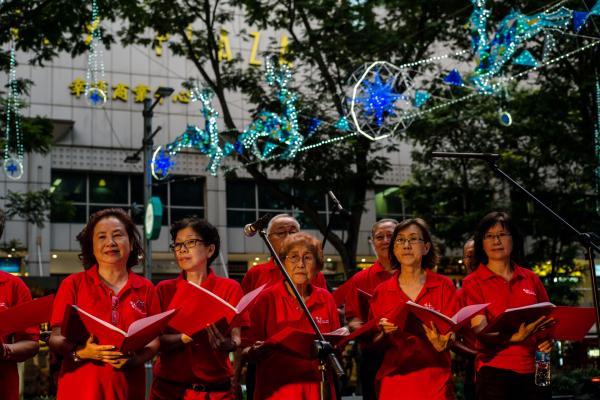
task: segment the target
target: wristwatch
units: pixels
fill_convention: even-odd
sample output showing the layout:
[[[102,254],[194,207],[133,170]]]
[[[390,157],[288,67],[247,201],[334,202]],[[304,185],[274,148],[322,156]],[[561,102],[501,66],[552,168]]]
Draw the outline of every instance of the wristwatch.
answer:
[[[76,348],[75,350],[73,350],[71,354],[74,362],[77,363],[81,362],[83,360],[78,356]]]

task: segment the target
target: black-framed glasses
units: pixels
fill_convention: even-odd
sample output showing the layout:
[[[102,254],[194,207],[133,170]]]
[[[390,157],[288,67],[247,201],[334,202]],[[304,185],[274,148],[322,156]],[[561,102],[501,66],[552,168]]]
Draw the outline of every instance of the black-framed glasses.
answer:
[[[509,233],[503,232],[496,234],[491,234],[489,233],[484,235],[484,236],[483,240],[490,241],[502,240],[507,238],[508,237],[513,236]]]
[[[283,239],[290,235],[300,232],[296,230],[292,231],[288,231],[274,232],[269,233],[269,236],[274,236],[278,238],[279,239]]]
[[[398,245],[402,246],[406,243],[407,243],[411,246],[424,242],[424,239],[414,237],[408,238],[401,237],[397,237],[395,240],[395,244]]]
[[[311,254],[307,254],[303,256],[298,255],[286,256],[286,257],[290,262],[294,264],[298,264],[302,261],[304,265],[309,264],[311,264],[315,262],[315,257]]]
[[[179,252],[185,247],[186,251],[196,246],[200,243],[204,243],[204,241],[200,239],[189,239],[182,242],[177,242],[173,243],[169,246],[170,250],[175,252]]]

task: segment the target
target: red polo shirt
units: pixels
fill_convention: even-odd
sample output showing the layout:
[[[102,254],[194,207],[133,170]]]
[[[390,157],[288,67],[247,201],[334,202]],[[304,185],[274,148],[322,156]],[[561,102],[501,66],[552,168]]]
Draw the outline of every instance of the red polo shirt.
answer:
[[[345,302],[345,316],[348,321],[354,318],[358,318],[365,323],[368,319],[368,315],[361,315],[358,289],[362,290],[372,295],[378,285],[386,281],[391,278],[393,274],[385,270],[381,264],[377,260],[371,267],[370,267],[355,274],[350,280],[350,288],[349,286]]]
[[[0,310],[7,309],[28,301],[32,299],[29,289],[21,279],[5,272],[0,271]],[[19,398],[19,379],[16,362],[0,360],[0,386],[2,394],[2,398],[9,400],[15,400]],[[0,344],[5,343],[12,343],[24,340],[30,340],[37,341],[39,338],[39,327],[34,327],[0,338]]]
[[[90,361],[75,362],[70,356],[64,358],[59,375],[57,398],[63,400],[143,400],[145,396],[145,374],[144,365],[120,371],[105,363]],[[113,303],[112,298],[115,294],[102,282],[98,273],[98,267],[94,266],[86,271],[70,275],[61,284],[55,299],[51,321],[52,327],[61,325],[67,305],[73,304],[108,322],[112,322]],[[137,320],[160,312],[160,305],[152,283],[130,271],[128,281],[117,295],[119,300],[115,310],[119,313],[117,327],[126,331],[131,323]]]
[[[414,329],[400,331],[391,336],[389,342],[389,348],[385,350],[383,363],[377,374],[377,379],[380,389],[379,398],[384,399],[395,398],[402,392],[402,399],[454,399],[451,369],[451,359],[449,351],[437,352],[424,333],[418,335],[410,333],[420,329],[420,324],[416,319],[408,318],[407,324],[418,324]],[[427,307],[432,308],[448,316],[452,316],[458,309],[456,290],[451,280],[446,277],[427,270],[425,284],[414,302]],[[371,306],[373,316],[378,319],[410,300],[399,286],[398,280],[400,272],[398,270],[391,278],[378,286],[375,290]]]
[[[249,269],[242,280],[241,285],[243,292],[247,293],[265,284],[269,287],[274,285],[283,279],[283,275],[271,258],[268,262],[256,265]],[[327,289],[327,284],[323,274],[320,270],[313,279],[311,283],[315,286],[325,289]]]
[[[284,400],[295,399],[319,399],[319,385],[320,377],[317,360],[307,360],[280,353],[274,353],[257,362],[255,399],[280,399]],[[280,282],[262,293],[250,313],[251,322],[250,333],[251,341],[263,341],[285,328],[290,327],[306,331],[312,331],[310,324],[299,305],[296,298],[288,292],[283,281]],[[313,286],[313,292],[305,303],[321,331],[325,333],[338,329],[340,325],[338,312],[332,295],[324,289]]]
[[[161,353],[154,367],[154,375],[172,381],[190,384],[214,384],[227,382],[234,373],[227,353],[212,349],[206,335],[197,335],[194,341],[176,349]],[[240,285],[234,280],[218,277],[209,268],[207,278],[202,282],[201,286],[233,305],[237,305],[243,294]],[[163,311],[166,311],[179,285],[186,283],[183,273],[175,279],[162,281],[156,287]],[[167,328],[166,333],[176,333],[172,328]],[[168,394],[163,394],[163,398],[169,398]]]
[[[531,271],[515,265],[511,279],[507,281],[502,277],[494,273],[486,266],[482,264],[463,280],[463,294],[465,305],[491,303],[485,310],[485,315],[489,322],[508,308],[514,308],[544,302],[549,300],[546,290],[538,277]],[[536,342],[533,337],[517,345],[510,345],[497,352],[478,353],[476,359],[476,369],[486,366],[510,370],[519,373],[534,373],[534,354],[536,347]]]

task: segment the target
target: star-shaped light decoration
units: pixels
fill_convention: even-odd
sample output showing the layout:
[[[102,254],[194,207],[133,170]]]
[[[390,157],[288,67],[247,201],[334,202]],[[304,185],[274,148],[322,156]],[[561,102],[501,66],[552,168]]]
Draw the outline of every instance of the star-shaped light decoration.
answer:
[[[395,111],[396,109],[395,102],[405,96],[396,93],[392,87],[394,82],[390,78],[387,82],[383,82],[379,73],[375,73],[373,82],[365,80],[361,83],[367,96],[356,97],[355,101],[363,106],[365,115],[369,116],[373,116],[378,127],[382,126],[386,116],[396,116]]]
[[[19,160],[14,157],[9,157],[11,158],[6,159],[4,163],[4,170],[7,177],[12,180],[17,180],[21,178],[23,174],[23,165],[20,160]]]
[[[167,152],[159,146],[155,151],[152,161],[152,166],[151,170],[152,174],[155,179],[159,180],[163,179],[167,177],[171,168],[176,165],[175,163]]]

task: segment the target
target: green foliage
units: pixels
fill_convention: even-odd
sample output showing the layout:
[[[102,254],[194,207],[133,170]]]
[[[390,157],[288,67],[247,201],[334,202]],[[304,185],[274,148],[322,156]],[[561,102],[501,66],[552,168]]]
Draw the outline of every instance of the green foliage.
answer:
[[[29,223],[34,224],[40,229],[44,227],[49,217],[51,210],[61,210],[62,213],[66,213],[71,216],[74,215],[75,210],[73,205],[69,202],[54,194],[50,190],[46,189],[35,192],[29,192],[21,193],[9,191],[6,195],[6,212],[9,217],[17,216],[24,219]]]

